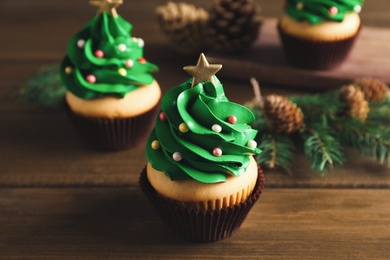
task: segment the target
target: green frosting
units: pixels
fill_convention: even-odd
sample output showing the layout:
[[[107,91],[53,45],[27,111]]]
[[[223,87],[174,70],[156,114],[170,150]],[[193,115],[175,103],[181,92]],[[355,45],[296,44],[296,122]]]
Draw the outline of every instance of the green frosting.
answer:
[[[95,17],[82,28],[83,29],[72,37],[67,47],[66,56],[61,63],[60,72],[61,79],[66,88],[79,97],[85,99],[89,99],[113,94],[119,97],[123,97],[128,93],[138,88],[138,86],[152,83],[154,79],[150,72],[158,70],[157,66],[146,61],[143,57],[143,40],[131,37],[132,25],[126,21],[120,16],[115,17],[110,14],[103,12]]]
[[[148,160],[156,170],[164,172],[172,180],[187,179],[191,178],[204,183],[214,183],[226,181],[226,174],[239,176],[245,172],[250,162],[250,155],[262,152],[252,143],[258,131],[253,129],[248,125],[255,120],[252,112],[245,107],[235,103],[229,102],[224,93],[223,86],[214,75],[215,86],[210,82],[200,82],[191,89],[192,79],[185,82],[169,90],[164,96],[162,103],[162,111],[156,121],[155,127],[152,131],[147,142],[146,154]],[[222,156],[214,155],[215,148],[219,148],[222,152]],[[234,124],[228,118],[233,114],[237,120]],[[187,128],[187,132],[179,127],[183,122]],[[213,130],[213,126],[218,125],[215,129],[220,128],[221,132]],[[181,160],[177,160],[177,153],[180,153]],[[159,143],[158,147],[153,147],[155,142]]]
[[[287,0],[285,12],[290,16],[295,19],[300,21],[303,20],[307,20],[312,24],[316,24],[325,21],[331,21],[342,22],[346,14],[353,12],[359,13],[363,4],[363,0]]]

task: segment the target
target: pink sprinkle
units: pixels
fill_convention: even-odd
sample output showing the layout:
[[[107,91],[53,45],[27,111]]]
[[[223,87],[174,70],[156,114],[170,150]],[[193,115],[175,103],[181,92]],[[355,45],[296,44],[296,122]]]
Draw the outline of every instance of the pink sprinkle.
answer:
[[[213,153],[214,156],[219,157],[222,155],[222,150],[220,148],[216,147],[217,148],[214,148],[212,153]]]
[[[166,116],[164,112],[160,112],[159,117],[159,119],[163,122],[165,122],[167,120]]]
[[[329,13],[332,15],[336,15],[338,12],[338,8],[334,6],[333,6],[329,8]]]
[[[146,59],[143,57],[142,57],[138,59],[139,62],[143,64],[147,63],[146,62]]]
[[[96,77],[94,75],[90,74],[91,75],[86,76],[86,79],[89,83],[94,84],[96,81]]]
[[[128,69],[129,68],[133,67],[134,63],[134,61],[130,59],[128,59],[127,61],[126,59],[125,65]]]
[[[230,115],[228,118],[228,122],[232,124],[236,124],[237,120],[237,117],[233,115]]]
[[[104,52],[101,50],[96,50],[95,52],[95,56],[98,58],[103,58],[104,56]]]

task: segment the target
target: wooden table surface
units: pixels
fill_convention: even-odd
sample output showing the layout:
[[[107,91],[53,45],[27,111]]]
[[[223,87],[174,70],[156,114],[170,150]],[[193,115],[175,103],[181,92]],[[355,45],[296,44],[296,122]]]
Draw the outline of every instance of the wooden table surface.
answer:
[[[210,244],[196,244],[178,240],[163,223],[138,187],[138,176],[146,162],[144,146],[140,146],[126,151],[111,153],[90,151],[84,147],[62,109],[50,110],[16,101],[11,94],[34,72],[43,65],[58,63],[63,58],[68,39],[93,17],[94,10],[86,0],[53,1],[1,0],[0,5],[0,30],[2,34],[0,42],[0,259],[221,259],[348,259],[390,259],[390,170],[352,151],[348,152],[348,164],[321,178],[310,169],[309,163],[300,155],[294,163],[292,177],[278,171],[266,171],[266,189],[239,231],[228,239]],[[180,68],[196,63],[195,59],[177,55],[169,46],[164,36],[158,29],[153,10],[166,1],[127,1],[118,12],[134,25],[133,35],[145,39],[145,57],[159,65],[160,71],[156,76],[164,91],[186,80],[189,76]],[[390,4],[388,0],[367,0],[361,16],[367,26],[390,28]],[[228,98],[240,104],[252,99],[252,91],[248,83],[221,78]],[[272,1],[257,1],[262,7],[262,16],[277,17],[281,12],[282,0]],[[295,94],[305,92],[286,86],[263,86],[263,93]],[[189,1],[204,7],[210,6],[210,1]]]

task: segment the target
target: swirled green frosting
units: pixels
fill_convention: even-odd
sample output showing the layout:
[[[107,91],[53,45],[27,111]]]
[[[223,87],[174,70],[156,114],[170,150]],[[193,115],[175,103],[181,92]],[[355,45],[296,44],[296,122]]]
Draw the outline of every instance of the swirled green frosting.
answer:
[[[157,66],[146,61],[143,57],[143,40],[131,36],[132,25],[126,21],[120,16],[115,17],[107,13],[102,13],[96,16],[71,38],[67,46],[66,55],[61,64],[60,71],[61,80],[66,88],[71,92],[81,98],[88,99],[99,97],[106,95],[115,95],[119,97],[123,97],[128,93],[138,88],[138,86],[152,83],[154,79],[150,72],[158,70]]]
[[[312,24],[316,24],[325,21],[331,21],[342,22],[346,14],[353,12],[359,13],[363,4],[363,0],[286,0],[286,7],[285,11],[288,15],[297,20],[307,20]]]
[[[250,155],[262,152],[256,146],[250,144],[257,134],[257,130],[252,129],[248,124],[254,121],[253,113],[245,107],[229,101],[224,93],[223,86],[214,75],[215,84],[208,82],[200,82],[191,89],[192,79],[185,82],[180,85],[169,90],[164,96],[162,102],[162,111],[156,121],[155,127],[148,138],[146,152],[148,160],[155,169],[163,172],[173,180],[187,179],[191,178],[204,183],[215,183],[225,181],[227,174],[238,176],[244,173],[249,164]],[[229,121],[229,117],[233,115],[237,119],[236,122]],[[220,149],[222,154],[214,155],[215,148]]]

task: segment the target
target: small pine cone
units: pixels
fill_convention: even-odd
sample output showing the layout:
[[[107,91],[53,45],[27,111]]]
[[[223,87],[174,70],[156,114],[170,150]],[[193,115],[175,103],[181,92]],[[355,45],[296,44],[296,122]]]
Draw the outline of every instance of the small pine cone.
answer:
[[[210,15],[206,31],[207,39],[212,49],[223,52],[242,52],[248,49],[257,38],[259,31],[259,27],[261,23],[260,19],[257,14],[259,8],[254,4],[252,0],[216,0],[208,15]]]
[[[271,94],[264,98],[264,109],[267,120],[269,126],[274,132],[279,133],[284,133],[289,134],[298,131],[301,127],[303,123],[303,114],[300,108],[286,98],[275,94]]]
[[[178,52],[189,55],[194,54],[198,54],[204,50],[206,45],[204,33],[204,29],[208,19],[208,14],[204,9],[195,7],[194,5],[182,2],[183,3],[178,3],[168,2],[166,5],[157,7],[156,12],[158,21],[161,29],[167,36],[172,44]]]
[[[345,107],[343,113],[348,116],[359,119],[362,121],[365,121],[367,117],[369,110],[369,105],[366,99],[365,99],[363,91],[359,88],[352,84],[348,85],[346,85],[341,88],[340,93],[340,99],[343,103],[344,101]]]
[[[386,98],[387,95],[389,90],[389,87],[384,81],[377,79],[369,77],[363,77],[355,80],[353,84],[359,87],[363,92],[366,100],[371,101],[380,101]]]

